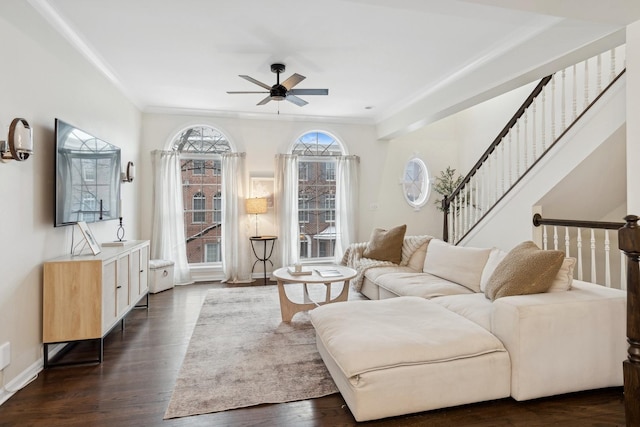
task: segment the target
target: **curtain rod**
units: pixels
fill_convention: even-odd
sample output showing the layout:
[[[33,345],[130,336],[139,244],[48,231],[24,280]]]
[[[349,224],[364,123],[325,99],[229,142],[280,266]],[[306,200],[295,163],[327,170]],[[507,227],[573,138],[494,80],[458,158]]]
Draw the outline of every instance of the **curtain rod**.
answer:
[[[339,158],[348,159],[352,158],[359,162],[360,160],[359,156],[355,155],[339,155],[317,156],[308,156],[296,154],[289,154],[279,153],[275,155],[275,158],[299,158],[301,157],[314,159],[312,158],[318,158],[327,157],[339,159]]]

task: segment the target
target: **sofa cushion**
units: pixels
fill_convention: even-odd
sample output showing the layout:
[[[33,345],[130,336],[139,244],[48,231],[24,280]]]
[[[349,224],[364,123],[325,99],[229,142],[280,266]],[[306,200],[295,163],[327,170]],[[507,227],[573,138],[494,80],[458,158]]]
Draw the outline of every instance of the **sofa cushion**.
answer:
[[[561,266],[552,283],[548,291],[549,292],[557,292],[566,291],[571,289],[573,279],[573,275],[574,267],[576,263],[576,258],[570,257],[566,257],[563,261]]]
[[[365,271],[365,277],[374,283],[378,283],[378,278],[384,275],[398,273],[414,273],[414,270],[407,266],[404,267],[400,266],[377,266],[369,268]]]
[[[475,292],[480,292],[480,279],[491,250],[490,248],[479,248],[455,246],[438,239],[432,239],[428,245],[423,268],[423,271],[459,284]]]
[[[470,293],[468,294],[443,296],[431,299],[431,301],[441,306],[474,322],[488,331],[491,331],[491,319],[493,307],[493,303],[489,300],[481,293]]]
[[[388,230],[378,228],[374,229],[367,245],[363,252],[363,257],[383,261],[388,261],[396,264],[400,264],[402,257],[402,249],[406,228],[406,224]]]
[[[474,292],[465,287],[458,284],[436,276],[426,273],[404,272],[398,272],[381,275],[376,278],[375,282],[379,287],[387,290],[399,296],[415,296],[428,299],[448,295],[455,295],[471,293]]]
[[[500,340],[476,324],[440,306],[422,298],[412,297],[402,297],[375,301],[353,301],[320,306],[310,312],[311,321],[316,331],[317,336],[345,376],[349,378],[363,373],[404,366],[438,363],[469,358],[486,354],[505,351]]]
[[[495,269],[486,286],[485,293],[486,297],[493,301],[499,298],[507,296],[531,294],[546,292],[550,287],[562,264],[564,257],[564,253],[560,251],[546,250],[541,250],[531,240],[518,245],[511,250]]]

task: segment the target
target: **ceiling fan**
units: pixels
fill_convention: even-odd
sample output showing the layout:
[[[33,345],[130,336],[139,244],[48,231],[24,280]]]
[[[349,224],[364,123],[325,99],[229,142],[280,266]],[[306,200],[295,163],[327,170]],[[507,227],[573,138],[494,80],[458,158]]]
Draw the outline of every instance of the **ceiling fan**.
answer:
[[[238,75],[241,77],[267,90],[265,91],[228,91],[229,94],[243,94],[266,93],[270,94],[256,105],[263,105],[271,101],[278,101],[287,100],[299,106],[303,106],[309,103],[295,95],[328,95],[328,89],[293,89],[296,85],[307,77],[295,73],[281,83],[280,82],[280,73],[285,72],[285,64],[275,63],[271,65],[271,71],[277,74],[277,81],[275,85],[270,86],[255,79],[247,75]]]

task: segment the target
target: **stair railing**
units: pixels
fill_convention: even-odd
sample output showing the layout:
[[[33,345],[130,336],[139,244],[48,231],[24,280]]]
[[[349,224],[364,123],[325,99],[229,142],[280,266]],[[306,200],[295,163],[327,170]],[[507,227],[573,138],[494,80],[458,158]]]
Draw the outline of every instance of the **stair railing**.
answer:
[[[639,267],[640,251],[640,228],[638,224],[639,216],[629,215],[625,217],[626,225],[618,231],[619,248],[625,253],[628,259],[627,265],[627,339],[629,344],[627,360],[623,362],[625,408],[626,426],[636,426],[640,425],[640,385],[640,271]]]
[[[520,181],[568,131],[602,95],[605,91],[615,83],[625,71],[625,47],[624,44],[543,78],[452,194],[443,198],[442,204],[444,212],[443,239],[455,244],[462,240]]]
[[[624,393],[626,426],[640,426],[640,420],[640,367],[640,228],[638,224],[639,217],[635,215],[627,215],[624,222],[600,222],[554,219],[542,218],[538,213],[533,216],[533,222],[536,227],[553,226],[553,247],[556,251],[561,247],[557,231],[558,227],[565,227],[565,244],[566,256],[571,256],[569,245],[568,228],[589,229],[591,237],[590,242],[591,258],[592,266],[595,262],[595,247],[594,230],[605,230],[604,250],[608,257],[610,252],[609,230],[618,230],[610,235],[617,237],[621,265],[620,288],[626,290],[627,294],[626,321],[626,334],[629,345],[627,353],[627,359],[623,363]],[[548,237],[544,231],[543,236],[543,249],[548,249]],[[592,282],[597,283],[593,280],[597,272],[592,268]],[[605,286],[611,286],[610,279]],[[578,263],[581,258],[578,250]]]
[[[533,219],[533,226],[542,228],[541,242],[537,242],[543,249],[564,250],[566,257],[576,257],[576,265],[574,269],[574,277],[580,280],[584,280],[619,289],[626,289],[626,258],[621,250],[616,250],[617,244],[617,231],[624,226],[625,222],[612,222],[572,220],[543,218],[540,214],[534,214]],[[617,263],[620,267],[619,274],[611,268]],[[587,269],[590,273],[588,279],[586,273]],[[605,270],[597,271],[600,267]]]

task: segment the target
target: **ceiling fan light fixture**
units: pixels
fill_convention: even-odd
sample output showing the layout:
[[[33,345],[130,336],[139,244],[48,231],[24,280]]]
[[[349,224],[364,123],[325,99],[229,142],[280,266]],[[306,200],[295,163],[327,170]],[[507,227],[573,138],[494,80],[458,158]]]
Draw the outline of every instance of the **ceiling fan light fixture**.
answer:
[[[286,99],[287,91],[287,89],[283,86],[279,84],[277,84],[270,90],[270,94],[271,100],[277,101],[281,101]]]
[[[270,94],[256,105],[263,105],[271,101],[281,101],[286,100],[300,106],[305,106],[308,102],[295,95],[328,95],[328,89],[293,89],[296,85],[306,78],[302,75],[295,73],[280,84],[280,73],[284,72],[286,68],[284,64],[278,63],[271,64],[271,71],[277,75],[276,85],[270,86],[247,75],[238,75],[242,78],[263,88],[268,90],[268,92],[244,91],[228,91],[229,94],[254,93],[266,93]]]

